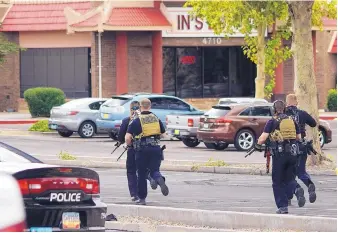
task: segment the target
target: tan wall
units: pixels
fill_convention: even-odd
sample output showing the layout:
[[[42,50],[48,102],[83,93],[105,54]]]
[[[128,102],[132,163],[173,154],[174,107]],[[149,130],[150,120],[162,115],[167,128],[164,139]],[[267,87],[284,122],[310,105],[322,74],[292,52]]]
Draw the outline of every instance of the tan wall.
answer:
[[[91,32],[84,32],[71,34],[67,35],[65,31],[47,31],[43,32],[19,32],[19,42],[21,47],[26,48],[60,48],[81,47],[91,47]]]

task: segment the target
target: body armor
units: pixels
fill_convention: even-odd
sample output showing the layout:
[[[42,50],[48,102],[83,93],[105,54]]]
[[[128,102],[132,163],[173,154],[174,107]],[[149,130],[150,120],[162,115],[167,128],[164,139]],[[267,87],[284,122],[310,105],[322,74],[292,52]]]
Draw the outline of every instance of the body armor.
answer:
[[[137,151],[138,150],[143,147],[152,146],[157,146],[161,143],[160,142],[159,136],[161,135],[161,131],[160,124],[158,117],[156,116],[152,113],[148,114],[141,114],[137,117],[140,119],[140,123],[142,128],[142,133],[139,135],[135,136],[134,147]]]
[[[300,116],[300,110],[295,106],[288,106],[287,109],[286,113],[287,115],[292,117],[294,120],[299,126],[302,137],[303,139],[306,136],[305,131],[306,133],[305,123],[301,121]]]

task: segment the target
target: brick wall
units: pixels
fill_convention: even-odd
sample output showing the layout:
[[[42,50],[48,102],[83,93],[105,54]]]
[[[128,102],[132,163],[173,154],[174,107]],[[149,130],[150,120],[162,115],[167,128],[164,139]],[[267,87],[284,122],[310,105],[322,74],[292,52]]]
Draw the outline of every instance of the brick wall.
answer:
[[[18,102],[20,95],[20,57],[19,53],[9,55],[5,57],[6,61],[0,69],[0,111],[5,111],[8,109],[13,109],[17,111],[19,107],[19,102]],[[8,39],[13,42],[19,43],[19,34],[15,32],[13,33],[3,33]]]
[[[102,56],[102,97],[110,97],[116,93],[116,62],[115,58],[116,50],[116,36],[115,32],[108,32],[108,31],[101,34],[101,40],[102,50],[101,48]],[[97,48],[98,42],[98,33],[93,33],[92,41],[91,56],[91,70],[92,96],[97,97],[99,93],[99,65],[98,46]]]
[[[127,32],[128,44],[128,92],[152,92],[152,32]]]

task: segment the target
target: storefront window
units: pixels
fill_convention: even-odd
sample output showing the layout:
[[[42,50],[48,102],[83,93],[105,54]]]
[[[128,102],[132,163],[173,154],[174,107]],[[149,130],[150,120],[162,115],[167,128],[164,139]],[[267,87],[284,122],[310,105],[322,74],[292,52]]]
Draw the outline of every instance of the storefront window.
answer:
[[[201,48],[192,47],[194,48],[177,48],[177,85],[177,91],[176,95],[181,98],[198,98],[202,97],[202,57]]]
[[[208,97],[212,98],[229,97],[243,97],[254,96],[255,87],[256,65],[253,63],[244,55],[241,47],[205,47],[163,48],[163,88],[165,94],[177,96],[181,98],[199,98]]]

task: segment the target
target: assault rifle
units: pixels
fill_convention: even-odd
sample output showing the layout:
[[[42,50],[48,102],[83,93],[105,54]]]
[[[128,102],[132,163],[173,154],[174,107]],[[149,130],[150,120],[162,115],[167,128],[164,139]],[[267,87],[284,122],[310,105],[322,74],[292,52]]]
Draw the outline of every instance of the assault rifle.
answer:
[[[266,159],[266,174],[269,174],[270,166],[271,153],[270,152],[267,146],[265,149],[264,156]]]
[[[246,154],[245,158],[252,154],[253,152],[258,151],[262,152],[262,145],[255,144],[253,148],[246,152],[248,153]]]
[[[114,144],[115,148],[111,153],[112,155],[121,145],[122,144],[118,141],[119,142],[116,142],[115,146]]]
[[[319,153],[314,149],[313,144],[313,140],[309,140],[311,141],[306,141],[305,147],[306,146],[307,151],[308,155],[310,151],[311,152],[316,155]]]
[[[126,146],[124,147],[125,149],[117,159],[117,162],[119,160],[128,149],[130,146]],[[164,151],[166,149],[166,145],[164,145],[161,147],[161,151]],[[162,156],[162,161],[164,159]]]

